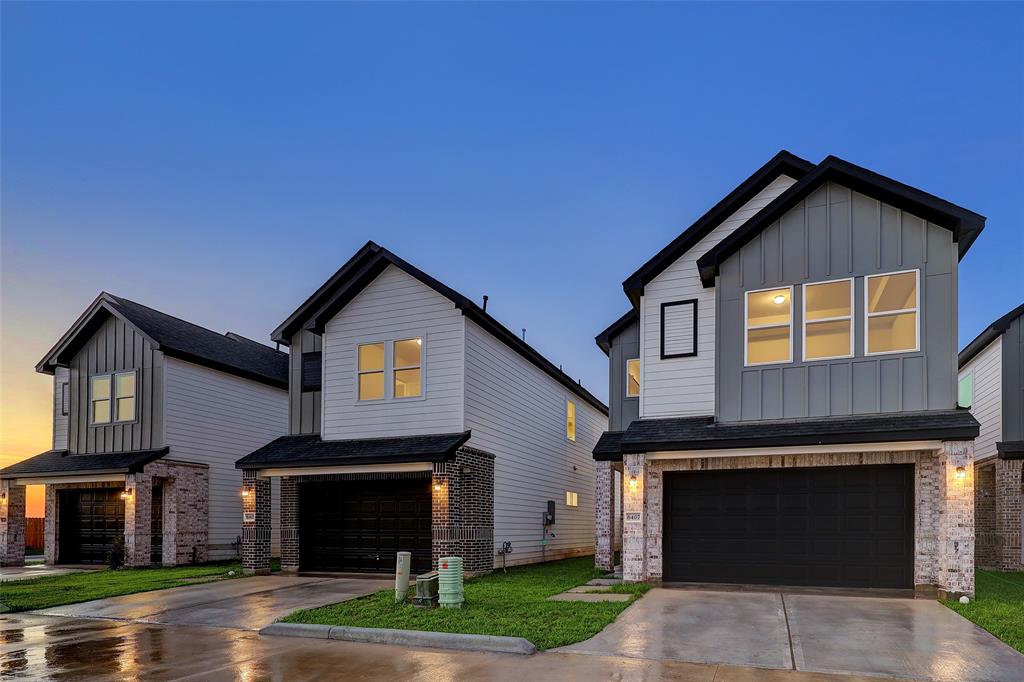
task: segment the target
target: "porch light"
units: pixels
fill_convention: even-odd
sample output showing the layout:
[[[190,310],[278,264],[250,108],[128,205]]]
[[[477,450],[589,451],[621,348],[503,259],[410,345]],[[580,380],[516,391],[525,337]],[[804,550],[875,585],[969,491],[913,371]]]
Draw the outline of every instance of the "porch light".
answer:
[[[636,477],[635,475],[630,477],[629,481],[629,485],[630,489],[635,491],[636,490],[638,486],[638,482]]]
[[[123,500],[128,500],[132,497],[133,493],[133,488],[127,488],[120,493],[120,498]]]
[[[439,493],[442,489],[442,484],[440,483],[435,483],[433,486],[433,490]]]
[[[243,487],[241,493],[242,497],[249,497],[252,493],[252,489],[248,487]]]
[[[961,466],[958,466],[955,471],[955,478],[959,481],[963,481],[966,477],[967,473],[965,467]]]

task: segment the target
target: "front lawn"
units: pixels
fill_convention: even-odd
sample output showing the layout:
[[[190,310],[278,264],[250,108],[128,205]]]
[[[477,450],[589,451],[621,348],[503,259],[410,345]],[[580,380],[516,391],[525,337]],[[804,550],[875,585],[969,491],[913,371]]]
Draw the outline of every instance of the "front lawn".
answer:
[[[615,590],[630,592],[636,596],[628,602],[552,602],[545,599],[605,574],[594,567],[593,556],[511,568],[505,573],[500,571],[465,581],[465,602],[461,609],[421,609],[408,604],[395,604],[393,590],[386,590],[358,599],[317,608],[297,611],[285,618],[284,622],[305,623],[524,637],[541,650],[582,641],[596,634],[649,588],[646,584],[623,585]]]
[[[109,597],[181,586],[242,576],[241,564],[237,562],[221,562],[194,566],[89,571],[58,576],[42,577],[16,581],[0,582],[0,612],[33,610]],[[233,576],[228,575],[230,571],[235,571]]]
[[[1024,572],[998,572],[978,570],[976,574],[976,599],[965,605],[952,601],[945,602],[947,606],[980,626],[1024,654]]]

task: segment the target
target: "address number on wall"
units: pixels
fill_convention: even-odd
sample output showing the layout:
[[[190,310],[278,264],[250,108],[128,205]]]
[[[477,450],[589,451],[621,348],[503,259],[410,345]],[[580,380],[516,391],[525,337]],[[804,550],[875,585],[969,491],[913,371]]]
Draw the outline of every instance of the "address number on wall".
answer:
[[[243,514],[243,523],[250,522],[256,522],[256,513],[253,511],[244,511]]]
[[[642,512],[626,512],[625,515],[625,523],[641,523],[642,519]]]

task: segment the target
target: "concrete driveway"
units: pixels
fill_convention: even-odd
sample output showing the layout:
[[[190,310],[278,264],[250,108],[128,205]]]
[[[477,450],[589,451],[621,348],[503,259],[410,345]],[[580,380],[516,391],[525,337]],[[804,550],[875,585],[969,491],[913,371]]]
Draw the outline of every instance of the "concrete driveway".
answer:
[[[164,624],[180,624],[257,630],[298,609],[311,608],[355,598],[386,588],[391,584],[388,580],[369,579],[298,577],[272,575],[227,580],[109,598],[51,608],[33,612],[42,615],[87,618],[101,618],[141,623]]]
[[[796,594],[665,589],[654,589],[627,610],[612,624],[592,639],[556,650],[565,653],[615,655],[654,660],[671,660],[805,671],[927,680],[981,680],[995,682],[1019,682],[1024,679],[1024,656],[936,601],[905,599]]]

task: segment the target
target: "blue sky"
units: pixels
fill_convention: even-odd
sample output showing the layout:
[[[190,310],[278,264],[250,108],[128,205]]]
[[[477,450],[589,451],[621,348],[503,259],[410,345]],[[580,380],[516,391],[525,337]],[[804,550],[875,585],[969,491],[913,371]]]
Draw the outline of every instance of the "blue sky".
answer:
[[[2,267],[3,381],[8,425],[15,391],[27,409],[46,417],[49,383],[31,367],[99,290],[108,290],[214,328],[266,340],[270,330],[370,237],[474,299],[490,294],[489,310],[515,331],[527,326],[529,341],[600,396],[607,394],[607,366],[592,337],[628,308],[621,281],[781,147],[816,162],[832,153],[987,215],[988,227],[961,265],[960,345],[1023,299],[1024,245],[1024,4],[886,4],[493,4],[411,4],[3,3],[2,7]]]

